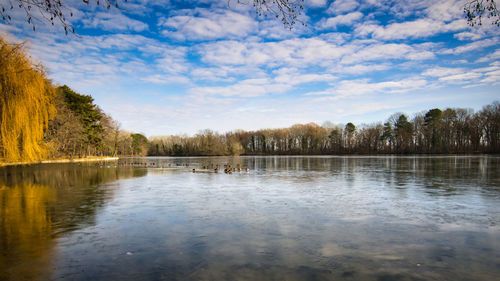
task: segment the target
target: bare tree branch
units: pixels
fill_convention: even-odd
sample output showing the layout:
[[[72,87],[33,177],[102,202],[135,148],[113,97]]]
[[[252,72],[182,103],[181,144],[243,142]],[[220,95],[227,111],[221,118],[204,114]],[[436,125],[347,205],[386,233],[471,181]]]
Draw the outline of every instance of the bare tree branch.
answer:
[[[500,13],[497,8],[494,0],[472,0],[474,1],[467,2],[464,7],[464,13],[467,21],[470,26],[482,25],[482,21],[484,17],[490,18],[492,19],[492,23],[500,27]]]
[[[304,0],[253,0],[253,5],[256,11],[259,16],[265,16],[269,14],[281,20],[284,26],[291,29],[296,23],[298,21],[305,25],[297,18],[301,15],[304,8],[303,4]],[[236,0],[241,4],[244,3],[240,0]]]
[[[64,29],[66,34],[75,32],[73,25],[68,20],[68,16],[71,17],[73,16],[71,9],[66,6],[63,0],[8,0],[7,3],[0,3],[0,15],[3,21],[8,23],[12,21],[11,13],[16,8],[22,9],[25,13],[27,22],[33,26],[33,30],[35,31],[35,22],[43,23],[44,22],[48,22],[52,25],[61,24]],[[96,5],[104,7],[108,9],[113,8],[119,8],[118,0],[95,0]],[[82,0],[83,3],[90,4],[90,0]],[[126,2],[128,0],[122,0]]]
[[[6,0],[0,4],[0,15],[3,21],[8,23],[12,21],[12,13],[14,9],[18,8],[24,11],[27,23],[32,25],[34,32],[36,27],[34,23],[39,23],[48,22],[52,25],[59,24],[63,27],[66,34],[71,33],[75,33],[74,27],[68,19],[73,16],[71,9],[65,5],[65,0]],[[243,0],[236,0],[238,4],[248,4],[252,3],[258,15],[261,16],[272,15],[281,20],[285,27],[290,28],[298,21],[298,16],[302,14],[304,0],[248,0],[248,3]],[[97,5],[108,9],[115,8],[119,8],[119,1],[125,2],[128,0],[82,0],[83,3],[90,5],[92,1]],[[228,5],[233,1],[234,0],[228,0]]]

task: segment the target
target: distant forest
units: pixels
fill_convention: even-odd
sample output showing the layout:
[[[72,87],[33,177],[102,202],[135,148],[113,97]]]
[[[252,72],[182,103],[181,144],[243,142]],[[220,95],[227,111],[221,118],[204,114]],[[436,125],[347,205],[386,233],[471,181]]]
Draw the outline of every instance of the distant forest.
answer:
[[[91,156],[202,156],[229,155],[313,155],[336,154],[412,154],[435,153],[500,153],[500,102],[494,102],[478,112],[463,108],[431,109],[410,118],[403,113],[395,113],[384,123],[357,126],[351,122],[344,125],[336,125],[326,122],[322,127],[314,123],[293,125],[289,128],[248,131],[240,130],[223,134],[205,130],[193,136],[158,136],[147,139],[144,135],[121,130],[119,124],[97,106],[91,96],[78,93],[66,85],[56,86],[48,79],[42,66],[34,64],[27,56],[22,44],[10,44],[0,37],[0,162],[34,162],[46,159],[69,158],[81,158]]]
[[[483,107],[481,111],[474,113],[471,109],[455,108],[448,108],[444,110],[436,108],[417,114],[410,119],[403,113],[395,113],[384,123],[357,126],[352,123],[340,126],[326,122],[322,127],[315,123],[297,124],[288,128],[276,129],[264,129],[256,131],[238,131],[221,134],[206,130],[192,137],[170,136],[153,137],[149,139],[149,148],[148,155],[154,156],[227,155],[317,155],[342,154],[452,154],[475,153],[500,153],[500,102],[495,102]]]

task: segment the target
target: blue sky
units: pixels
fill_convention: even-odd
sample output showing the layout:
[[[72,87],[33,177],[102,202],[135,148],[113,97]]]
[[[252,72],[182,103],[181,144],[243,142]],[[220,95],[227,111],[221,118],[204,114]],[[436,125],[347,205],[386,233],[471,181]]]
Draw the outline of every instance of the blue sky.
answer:
[[[79,36],[65,35],[60,26],[38,23],[36,33],[24,20],[22,11],[14,11],[14,20],[9,26],[0,22],[0,33],[15,41],[25,41],[34,61],[42,62],[54,83],[68,85],[80,93],[92,95],[99,106],[121,123],[123,129],[143,133],[148,136],[185,133],[192,134],[206,128],[222,132],[238,129],[252,130],[263,128],[287,127],[297,123],[330,121],[336,123],[352,122],[356,124],[384,121],[393,113],[404,112],[410,115],[433,108],[462,107],[478,110],[484,105],[500,99],[500,28],[486,22],[482,27],[469,27],[463,17],[463,1],[445,0],[385,1],[363,0],[305,0],[304,15],[300,18],[306,25],[297,24],[292,30],[285,29],[280,21],[270,17],[258,17],[251,5],[242,5],[235,1],[190,1],[130,0],[122,5],[123,10],[114,9],[108,10],[73,0],[67,2],[74,15],[71,19]]]

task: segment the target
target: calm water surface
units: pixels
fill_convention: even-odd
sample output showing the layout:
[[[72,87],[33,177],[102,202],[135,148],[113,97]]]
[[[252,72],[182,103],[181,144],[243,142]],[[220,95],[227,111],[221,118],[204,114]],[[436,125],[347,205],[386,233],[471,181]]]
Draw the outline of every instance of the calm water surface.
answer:
[[[51,164],[0,168],[0,280],[499,280],[500,272],[500,156],[458,157],[246,157],[130,158],[103,164]],[[210,166],[227,164],[250,168],[249,172],[215,173]]]

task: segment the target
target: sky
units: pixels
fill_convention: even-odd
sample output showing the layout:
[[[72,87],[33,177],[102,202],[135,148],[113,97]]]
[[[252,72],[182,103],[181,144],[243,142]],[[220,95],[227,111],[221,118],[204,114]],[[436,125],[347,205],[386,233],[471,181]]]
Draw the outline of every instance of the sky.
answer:
[[[469,27],[463,15],[464,1],[446,0],[383,1],[367,0],[306,0],[298,23],[290,30],[272,15],[258,17],[251,1],[223,0],[182,1],[154,0],[131,0],[120,2],[121,9],[106,9],[92,4],[86,5],[80,0],[67,0],[66,4],[73,14],[68,20],[75,28],[77,35],[65,35],[61,25],[35,21],[36,31],[27,22],[22,10],[13,9],[11,23],[0,22],[0,34],[12,42],[25,41],[32,60],[44,65],[50,78],[57,85],[67,85],[79,93],[91,95],[99,106],[121,124],[122,129],[142,133],[147,136],[179,134],[191,135],[208,128],[222,133],[238,129],[251,130],[288,127],[297,123],[315,122],[321,125],[327,120],[339,125],[351,122],[357,125],[383,122],[396,112],[403,112],[410,116],[434,108],[470,108],[477,111],[484,106],[500,99],[500,28],[485,21],[482,26]]]

